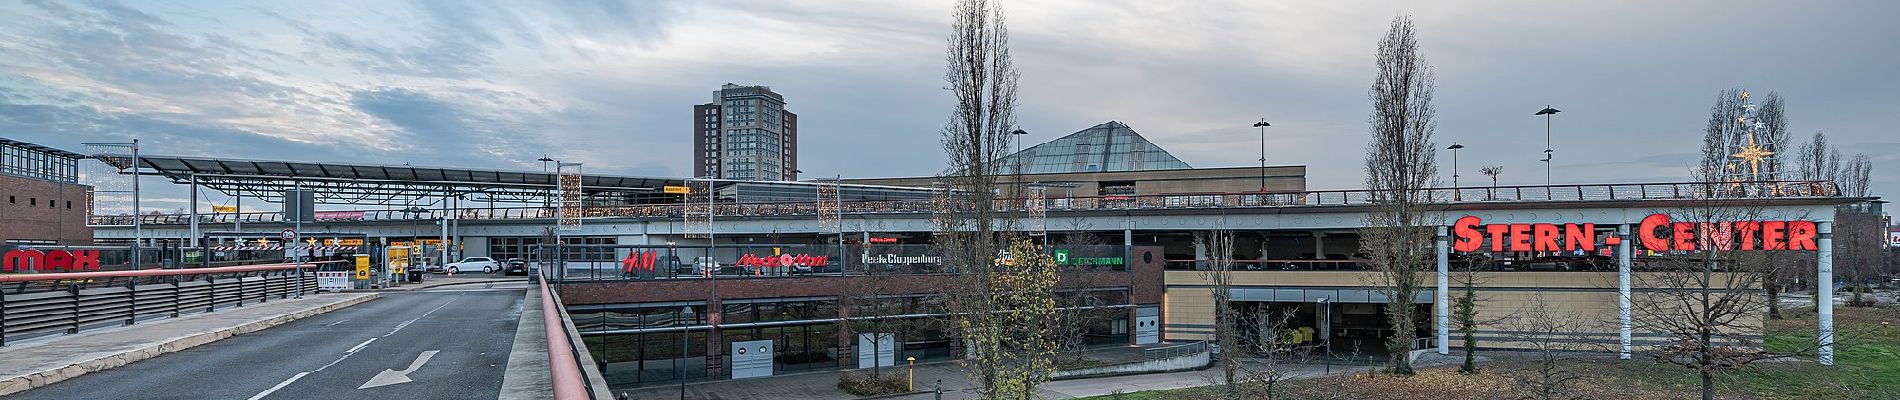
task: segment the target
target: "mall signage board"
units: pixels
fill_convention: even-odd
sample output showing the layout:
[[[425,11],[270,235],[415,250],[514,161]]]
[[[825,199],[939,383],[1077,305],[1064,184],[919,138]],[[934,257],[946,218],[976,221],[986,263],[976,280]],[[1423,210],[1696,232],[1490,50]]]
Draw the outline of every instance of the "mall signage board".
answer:
[[[0,272],[20,272],[40,270],[45,271],[96,271],[100,269],[99,250],[56,250],[44,251],[36,249],[16,249],[7,251],[0,258]]]
[[[1646,216],[1632,234],[1637,243],[1632,243],[1650,251],[1741,250],[1817,250],[1818,229],[1814,221],[1772,220],[1690,222],[1673,221],[1668,215],[1659,213]],[[1595,223],[1538,223],[1484,224],[1479,216],[1465,216],[1452,223],[1452,250],[1469,253],[1480,251],[1488,237],[1491,252],[1555,252],[1596,251],[1599,245],[1613,247],[1621,244],[1621,238],[1614,235],[1598,235]]]

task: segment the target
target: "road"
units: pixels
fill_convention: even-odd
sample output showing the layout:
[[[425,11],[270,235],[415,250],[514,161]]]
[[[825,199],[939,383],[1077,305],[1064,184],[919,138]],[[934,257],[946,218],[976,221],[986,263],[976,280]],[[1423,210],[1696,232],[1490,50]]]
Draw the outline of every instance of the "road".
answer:
[[[526,283],[509,283],[451,286],[412,292],[387,292],[374,301],[116,368],[93,373],[7,397],[11,399],[137,398],[142,399],[468,399],[497,397],[511,347]]]

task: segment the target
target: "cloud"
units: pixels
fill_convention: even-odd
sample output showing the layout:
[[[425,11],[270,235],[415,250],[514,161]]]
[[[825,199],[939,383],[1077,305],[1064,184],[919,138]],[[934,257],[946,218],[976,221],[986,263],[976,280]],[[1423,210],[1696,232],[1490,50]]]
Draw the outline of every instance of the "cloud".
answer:
[[[951,105],[942,83],[942,45],[949,28],[950,1],[895,2],[864,0],[813,2],[685,1],[524,3],[492,0],[396,3],[365,0],[219,7],[166,3],[30,1],[0,5],[9,24],[0,27],[0,135],[64,147],[137,136],[164,152],[267,158],[535,169],[542,154],[586,163],[589,172],[675,176],[690,163],[688,111],[724,82],[772,85],[801,117],[801,167],[811,175],[922,175],[942,169],[937,137]],[[1531,7],[1491,0],[1421,7],[1405,2],[1339,3],[1186,2],[1056,0],[1005,4],[1016,62],[1023,75],[1019,124],[1030,133],[1026,146],[1110,120],[1123,121],[1190,164],[1209,167],[1253,164],[1259,152],[1253,121],[1266,117],[1269,163],[1309,165],[1311,188],[1359,187],[1372,47],[1393,15],[1413,15],[1438,78],[1439,142],[1462,142],[1461,166],[1505,165],[1504,183],[1541,183],[1544,120],[1528,115],[1547,103],[1566,111],[1553,121],[1554,182],[1681,180],[1699,139],[1709,100],[1719,90],[1739,85],[1788,97],[1794,132],[1822,131],[1875,157],[1877,171],[1900,170],[1886,111],[1896,107],[1900,47],[1883,28],[1900,4],[1762,4],[1740,7],[1694,2],[1644,5],[1640,14],[1619,3],[1578,3]],[[1738,30],[1732,21],[1777,21],[1772,31]],[[1877,174],[1876,193],[1900,191],[1900,181]]]

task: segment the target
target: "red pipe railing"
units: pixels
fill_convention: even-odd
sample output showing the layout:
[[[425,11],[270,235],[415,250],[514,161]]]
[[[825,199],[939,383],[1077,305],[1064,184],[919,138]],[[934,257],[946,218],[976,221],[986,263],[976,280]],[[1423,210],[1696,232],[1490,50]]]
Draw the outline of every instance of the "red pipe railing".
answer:
[[[35,273],[0,275],[0,283],[57,280],[76,280],[110,278],[187,275],[248,272],[293,269],[300,268],[295,264],[267,264],[260,265],[225,267],[170,269],[153,269],[114,271],[47,273]],[[319,261],[303,263],[303,268],[314,268],[323,264],[342,263],[346,261]]]
[[[546,282],[545,278],[536,280],[542,293],[543,321],[545,328],[550,370],[554,399],[561,400],[585,400],[591,398],[582,374],[564,324],[560,316],[561,310]]]

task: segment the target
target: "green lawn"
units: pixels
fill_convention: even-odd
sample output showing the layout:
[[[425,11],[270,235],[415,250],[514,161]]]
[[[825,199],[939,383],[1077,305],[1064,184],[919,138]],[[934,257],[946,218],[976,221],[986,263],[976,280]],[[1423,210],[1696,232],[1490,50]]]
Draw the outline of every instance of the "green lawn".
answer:
[[[1881,399],[1900,398],[1900,309],[1838,308],[1836,321],[1839,334],[1835,367],[1824,367],[1813,362],[1813,356],[1803,356],[1801,361],[1758,363],[1748,369],[1720,375],[1717,385],[1719,397],[1729,399]],[[1518,359],[1500,360],[1483,366],[1484,372],[1472,375],[1457,374],[1454,367],[1425,368],[1412,377],[1357,374],[1293,382],[1288,398],[1407,399],[1517,398],[1518,378],[1537,363]],[[1699,385],[1693,370],[1640,359],[1630,361],[1596,360],[1566,362],[1564,368],[1581,376],[1570,395],[1601,399],[1673,399],[1698,397]],[[1769,350],[1784,352],[1812,347],[1816,322],[1811,314],[1770,322],[1765,337]],[[1118,396],[1098,396],[1090,399],[1163,400],[1209,400],[1218,398],[1210,387],[1128,393]]]

